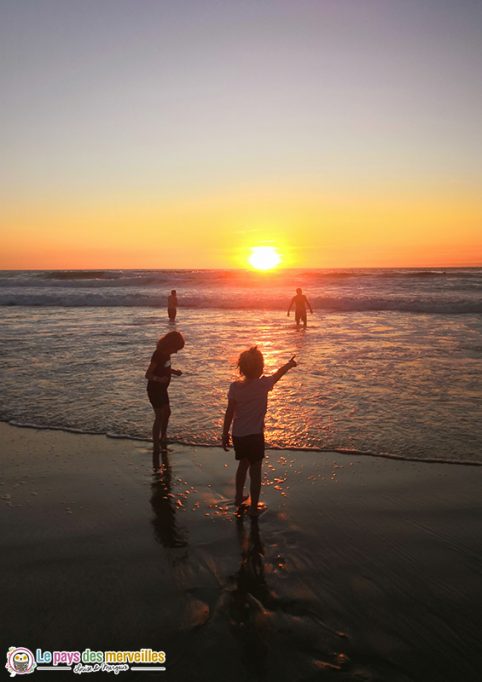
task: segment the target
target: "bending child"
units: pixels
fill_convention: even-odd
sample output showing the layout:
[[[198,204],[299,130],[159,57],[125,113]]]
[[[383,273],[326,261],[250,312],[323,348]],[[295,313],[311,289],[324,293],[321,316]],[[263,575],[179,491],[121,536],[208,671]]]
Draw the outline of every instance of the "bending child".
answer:
[[[154,452],[158,451],[160,445],[167,446],[167,430],[169,419],[171,413],[168,390],[172,375],[181,376],[183,372],[171,368],[171,355],[176,353],[184,347],[184,339],[178,331],[171,331],[158,340],[156,349],[151,358],[150,364],[144,377],[148,380],[147,389],[148,397],[155,413],[152,434]]]
[[[263,376],[264,360],[262,353],[255,346],[240,354],[238,362],[239,373],[244,379],[231,383],[228,394],[228,404],[225,415],[222,439],[223,448],[227,452],[229,445],[229,430],[233,422],[232,437],[236,460],[240,460],[236,475],[236,488],[235,505],[239,509],[247,498],[243,494],[248,468],[250,475],[250,495],[251,499],[250,512],[252,516],[258,516],[258,504],[261,487],[261,466],[265,448],[264,437],[264,419],[267,409],[268,393],[282,376],[292,368],[297,366],[294,357],[271,376]]]

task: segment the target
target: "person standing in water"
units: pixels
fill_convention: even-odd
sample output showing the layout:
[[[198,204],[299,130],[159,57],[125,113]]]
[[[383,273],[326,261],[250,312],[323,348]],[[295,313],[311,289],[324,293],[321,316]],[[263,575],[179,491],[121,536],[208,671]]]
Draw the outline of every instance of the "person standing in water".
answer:
[[[145,377],[148,381],[147,388],[148,397],[155,413],[155,418],[152,430],[152,436],[154,452],[159,451],[159,446],[167,445],[167,430],[169,419],[171,413],[168,390],[172,375],[181,376],[183,372],[171,368],[171,355],[176,353],[183,348],[185,344],[183,336],[178,331],[170,331],[158,341],[156,349],[151,358]]]
[[[307,323],[307,313],[306,308],[308,307],[311,314],[313,314],[313,310],[306,296],[302,292],[302,288],[296,288],[296,295],[292,298],[287,314],[288,318],[290,315],[291,307],[295,306],[295,319],[297,327],[299,327],[301,321],[303,321],[303,325],[306,329]]]
[[[174,322],[176,318],[178,301],[177,300],[177,295],[176,290],[171,290],[171,294],[168,297],[167,309],[169,320],[172,322]]]

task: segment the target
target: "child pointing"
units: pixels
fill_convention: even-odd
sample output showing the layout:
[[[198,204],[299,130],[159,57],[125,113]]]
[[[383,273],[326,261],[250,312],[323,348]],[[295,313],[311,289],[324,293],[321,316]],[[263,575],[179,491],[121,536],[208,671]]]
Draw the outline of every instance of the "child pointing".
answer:
[[[264,419],[267,409],[268,393],[287,371],[297,366],[294,356],[271,376],[263,376],[264,360],[262,353],[255,346],[239,355],[238,366],[242,380],[231,383],[228,394],[228,404],[225,415],[222,439],[223,448],[227,451],[229,444],[229,430],[233,422],[232,436],[236,459],[239,463],[236,475],[236,489],[235,504],[239,509],[244,500],[243,494],[248,468],[250,473],[250,494],[251,500],[250,515],[258,516],[258,504],[261,486],[261,465],[265,450],[264,435]]]

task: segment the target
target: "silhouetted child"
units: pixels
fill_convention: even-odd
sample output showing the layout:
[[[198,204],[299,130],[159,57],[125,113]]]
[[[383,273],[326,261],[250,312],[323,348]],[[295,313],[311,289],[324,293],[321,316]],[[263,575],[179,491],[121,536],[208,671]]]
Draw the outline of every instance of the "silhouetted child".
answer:
[[[264,437],[264,419],[267,408],[268,393],[282,376],[292,368],[297,366],[294,357],[271,376],[263,376],[264,360],[262,353],[255,346],[239,355],[238,366],[240,374],[244,379],[231,383],[228,394],[228,405],[225,414],[222,441],[223,449],[228,451],[230,426],[233,422],[232,437],[236,459],[239,463],[236,475],[236,489],[235,504],[238,509],[247,498],[243,494],[248,468],[250,473],[250,493],[251,501],[250,514],[255,517],[258,513],[258,504],[261,486],[261,466],[265,448]]]
[[[152,355],[150,364],[144,377],[148,380],[147,389],[148,397],[155,413],[155,419],[153,424],[152,435],[154,451],[159,450],[159,443],[164,446],[167,442],[167,429],[169,418],[171,413],[168,392],[168,388],[172,375],[181,376],[183,372],[171,368],[171,354],[175,354],[184,347],[184,339],[178,331],[173,331],[168,333],[158,341],[156,350]]]

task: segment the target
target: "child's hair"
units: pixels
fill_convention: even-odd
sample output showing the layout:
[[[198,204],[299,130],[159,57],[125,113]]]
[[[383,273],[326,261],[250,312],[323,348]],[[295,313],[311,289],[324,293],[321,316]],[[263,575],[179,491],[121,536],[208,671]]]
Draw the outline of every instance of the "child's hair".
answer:
[[[176,295],[176,290],[171,290],[171,295]]]
[[[157,350],[164,352],[171,352],[174,350],[180,350],[184,347],[185,343],[184,339],[181,333],[177,331],[171,331],[159,339],[157,346]]]
[[[237,365],[241,375],[242,375],[249,379],[255,378],[259,378],[263,372],[264,366],[264,359],[262,353],[254,346],[240,354]]]

